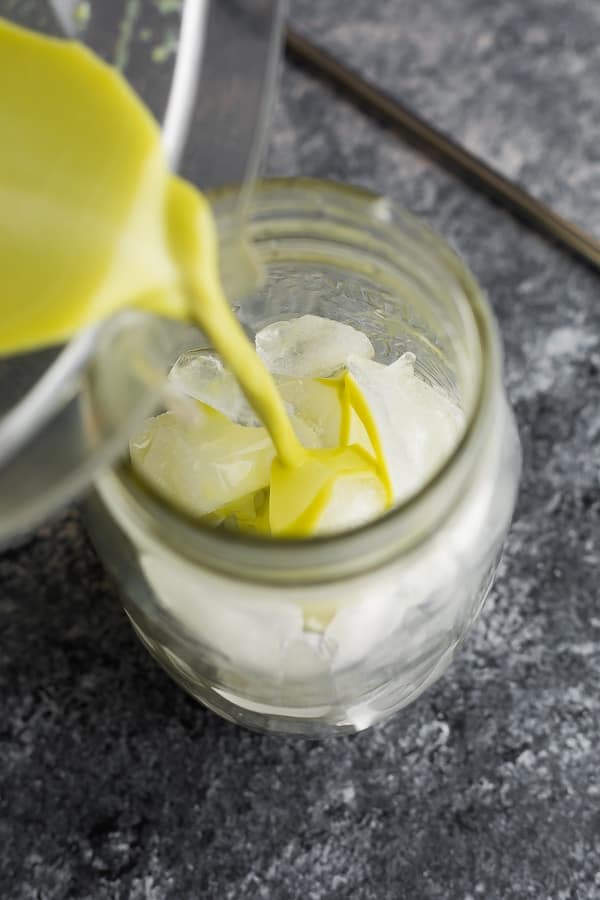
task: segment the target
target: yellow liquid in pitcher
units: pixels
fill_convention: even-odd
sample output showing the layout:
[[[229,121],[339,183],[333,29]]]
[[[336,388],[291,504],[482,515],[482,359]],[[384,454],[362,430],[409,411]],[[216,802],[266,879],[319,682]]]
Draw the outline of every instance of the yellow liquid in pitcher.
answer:
[[[357,445],[307,451],[298,441],[273,380],[241,328],[223,294],[218,277],[216,233],[207,200],[189,184],[168,172],[161,147],[160,132],[153,118],[119,74],[77,43],[48,38],[0,21],[0,271],[3,285],[0,297],[0,355],[20,352],[67,340],[79,330],[129,305],[171,317],[196,320],[227,364],[270,434],[277,453],[272,470],[269,520],[271,533],[294,536],[310,535],[340,475],[371,473],[382,479],[390,503],[390,490],[382,466]]]

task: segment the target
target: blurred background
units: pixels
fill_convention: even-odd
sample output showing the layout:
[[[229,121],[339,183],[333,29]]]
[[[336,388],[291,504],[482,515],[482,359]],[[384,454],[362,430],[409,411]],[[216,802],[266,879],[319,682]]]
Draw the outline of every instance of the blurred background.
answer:
[[[439,0],[433,4],[410,0],[380,0],[376,5],[365,0],[355,0],[347,10],[338,2],[317,3],[312,0],[291,0],[290,20],[297,30],[429,120],[497,169],[574,221],[600,236],[600,181],[596,170],[600,155],[600,103],[597,87],[600,77],[600,51],[597,39],[600,22],[600,8],[590,0],[531,0],[526,4],[513,0],[492,4],[476,0]],[[356,179],[362,160],[360,134],[336,148],[338,172]],[[423,213],[432,207],[430,196],[416,202]],[[314,131],[310,151],[315,164],[312,148],[319,145],[319,135]],[[278,146],[276,128],[273,146]]]

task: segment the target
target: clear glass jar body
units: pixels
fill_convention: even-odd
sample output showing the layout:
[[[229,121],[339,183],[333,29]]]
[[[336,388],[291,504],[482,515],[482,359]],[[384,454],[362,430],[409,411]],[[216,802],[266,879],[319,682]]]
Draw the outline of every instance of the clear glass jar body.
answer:
[[[452,394],[465,410],[466,431],[454,453],[413,498],[372,524],[332,538],[278,542],[233,535],[203,528],[167,506],[136,480],[126,463],[98,477],[90,505],[89,526],[99,552],[122,588],[125,608],[140,638],[160,664],[192,695],[227,718],[256,729],[316,736],[362,730],[410,702],[442,673],[482,605],[490,588],[513,509],[520,467],[519,441],[502,386],[498,339],[487,304],[465,267],[437,237],[401,210],[365,192],[315,182],[285,180],[265,183],[257,192],[250,232],[267,274],[262,290],[242,304],[238,315],[252,331],[276,320],[310,312],[349,322],[370,335],[380,360],[389,362],[408,349],[416,353],[418,374]],[[217,213],[227,209],[227,194],[216,200]]]

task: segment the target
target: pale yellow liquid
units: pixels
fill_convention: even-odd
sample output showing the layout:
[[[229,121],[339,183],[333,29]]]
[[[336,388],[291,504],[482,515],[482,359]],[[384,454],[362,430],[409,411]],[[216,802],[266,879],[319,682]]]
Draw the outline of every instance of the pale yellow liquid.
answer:
[[[153,118],[120,75],[79,44],[43,37],[0,20],[0,266],[2,289],[0,297],[0,355],[20,352],[67,340],[79,330],[130,305],[171,317],[196,320],[235,376],[271,436],[277,454],[272,471],[270,524],[273,533],[296,536],[310,535],[340,473],[373,472],[386,483],[382,465],[357,446],[306,451],[297,438],[271,376],[258,357],[223,295],[218,276],[216,232],[207,200],[190,185],[169,173],[162,153],[159,130]]]

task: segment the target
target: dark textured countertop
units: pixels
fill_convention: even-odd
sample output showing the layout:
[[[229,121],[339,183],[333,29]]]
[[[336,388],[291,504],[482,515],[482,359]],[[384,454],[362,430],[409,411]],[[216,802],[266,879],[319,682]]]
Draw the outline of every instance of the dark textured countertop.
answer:
[[[0,896],[9,900],[214,898],[218,900],[359,900],[506,900],[595,900],[600,894],[600,277],[526,229],[417,154],[307,74],[286,66],[267,164],[269,173],[314,175],[363,184],[392,196],[426,218],[457,246],[489,293],[506,343],[506,380],[521,430],[525,465],[520,499],[496,587],[452,669],[414,705],[372,731],[326,743],[268,738],[242,731],[198,707],[157,668],[135,638],[73,508],[0,560]],[[296,1],[292,10],[294,23],[587,227],[600,233],[600,6],[593,0],[506,0],[498,5],[481,0]]]

